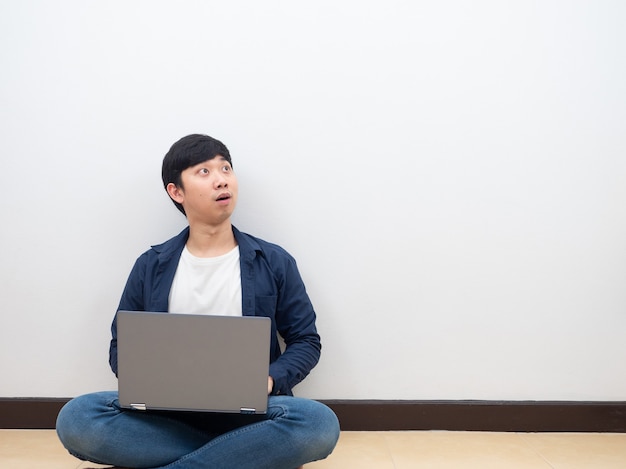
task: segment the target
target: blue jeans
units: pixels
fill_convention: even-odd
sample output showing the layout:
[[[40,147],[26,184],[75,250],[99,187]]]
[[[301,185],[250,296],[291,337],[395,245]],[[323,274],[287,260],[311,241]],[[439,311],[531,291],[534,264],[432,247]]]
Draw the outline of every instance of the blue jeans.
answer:
[[[244,416],[218,416],[214,414],[194,413],[149,412],[126,410],[119,407],[117,392],[110,391],[83,395],[68,402],[61,410],[57,419],[57,432],[61,441],[71,454],[82,460],[131,468],[187,469],[215,468],[222,469],[233,468],[240,469],[253,468],[292,469],[309,462],[327,457],[333,451],[339,436],[339,424],[336,416],[328,407],[316,401],[288,396],[270,396],[267,414],[260,419]]]

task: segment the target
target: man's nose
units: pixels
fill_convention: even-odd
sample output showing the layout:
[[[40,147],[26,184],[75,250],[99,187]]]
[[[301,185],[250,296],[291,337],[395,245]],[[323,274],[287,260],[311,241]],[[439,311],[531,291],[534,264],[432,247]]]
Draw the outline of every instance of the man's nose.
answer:
[[[227,181],[225,177],[220,173],[215,174],[214,185],[217,188],[226,187],[227,185]]]

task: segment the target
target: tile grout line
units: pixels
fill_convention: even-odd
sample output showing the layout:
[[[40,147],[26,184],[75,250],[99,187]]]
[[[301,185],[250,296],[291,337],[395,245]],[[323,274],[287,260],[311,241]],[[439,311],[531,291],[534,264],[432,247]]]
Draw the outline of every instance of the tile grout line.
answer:
[[[522,441],[524,445],[543,460],[550,468],[551,469],[556,469],[556,467],[538,450],[534,447],[524,433],[516,433],[516,434]]]
[[[395,461],[393,453],[391,450],[388,439],[388,433],[384,433],[383,435],[383,439],[385,444],[385,447],[389,455],[393,469],[397,469],[396,461]]]

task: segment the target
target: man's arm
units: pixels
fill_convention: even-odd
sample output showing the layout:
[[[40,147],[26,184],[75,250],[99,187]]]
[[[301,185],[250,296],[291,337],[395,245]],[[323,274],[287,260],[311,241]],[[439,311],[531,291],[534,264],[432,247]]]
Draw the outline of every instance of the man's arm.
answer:
[[[304,379],[318,363],[321,351],[321,342],[315,325],[316,315],[294,260],[290,255],[285,265],[285,269],[280,279],[279,290],[276,308],[276,323],[278,331],[286,345],[284,353],[270,365],[270,375],[273,381],[272,394],[290,394],[293,387]]]
[[[117,310],[140,311],[144,311],[143,290],[146,266],[145,255],[142,255],[136,262],[129,276]],[[109,357],[110,366],[116,377],[118,373],[117,352],[117,315],[116,313],[111,326],[111,331],[112,337],[110,342]]]

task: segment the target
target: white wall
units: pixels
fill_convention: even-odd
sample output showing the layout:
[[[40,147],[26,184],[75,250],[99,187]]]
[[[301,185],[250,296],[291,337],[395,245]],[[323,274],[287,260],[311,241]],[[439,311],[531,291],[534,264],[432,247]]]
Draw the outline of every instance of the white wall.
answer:
[[[241,188],[236,226],[286,247],[297,259],[317,310],[324,347],[321,363],[296,392],[314,398],[381,399],[503,399],[624,400],[626,396],[626,57],[626,3],[618,1],[355,1],[280,2],[8,0],[0,2],[0,166],[3,194],[0,200],[1,294],[0,396],[68,396],[117,386],[107,364],[110,322],[132,263],[149,246],[177,233],[185,224],[160,186],[160,161],[172,142],[189,133],[204,132],[223,140],[230,147]]]

